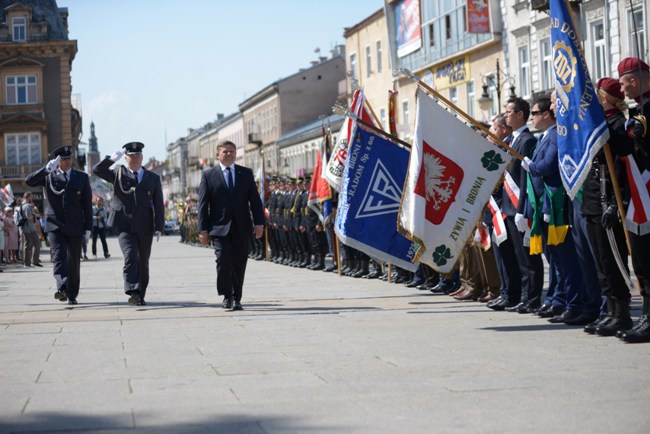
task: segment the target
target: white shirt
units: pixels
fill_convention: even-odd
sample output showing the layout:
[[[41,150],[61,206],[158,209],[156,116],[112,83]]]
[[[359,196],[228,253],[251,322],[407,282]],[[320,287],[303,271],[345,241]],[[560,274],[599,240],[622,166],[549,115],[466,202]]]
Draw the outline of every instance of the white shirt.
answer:
[[[221,169],[225,180],[229,187],[230,187],[234,188],[235,184],[235,175],[234,164],[230,166],[226,166],[221,163],[219,163]],[[229,185],[230,179],[229,180],[227,169],[230,168],[233,184],[232,186]]]

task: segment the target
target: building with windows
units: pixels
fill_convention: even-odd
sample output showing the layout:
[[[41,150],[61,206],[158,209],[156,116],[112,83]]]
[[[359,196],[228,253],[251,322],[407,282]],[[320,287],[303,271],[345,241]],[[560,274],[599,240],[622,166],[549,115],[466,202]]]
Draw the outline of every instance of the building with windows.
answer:
[[[339,93],[338,85],[345,78],[345,62],[340,47],[331,52],[331,57],[321,57],[308,68],[274,82],[240,104],[239,110],[243,118],[245,137],[245,163],[255,171],[261,166],[261,159],[263,154],[266,173],[283,173],[288,163],[286,157],[281,157],[281,150],[276,143],[280,136],[318,118],[322,115],[329,115]]]
[[[14,1],[2,0],[0,4],[0,118],[0,175],[3,184],[11,183],[14,192],[19,195],[25,191],[24,177],[44,165],[50,152],[61,145],[72,145],[77,153],[82,127],[80,113],[72,106],[71,66],[77,51],[77,42],[68,38],[68,8],[58,8],[56,0],[28,0]],[[37,204],[42,198],[41,191],[34,191]]]

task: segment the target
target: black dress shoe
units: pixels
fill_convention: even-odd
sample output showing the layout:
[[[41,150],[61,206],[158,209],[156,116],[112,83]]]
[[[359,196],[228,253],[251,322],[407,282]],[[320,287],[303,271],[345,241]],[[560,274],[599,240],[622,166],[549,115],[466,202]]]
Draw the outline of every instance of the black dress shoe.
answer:
[[[614,318],[610,316],[605,316],[603,317],[598,319],[593,322],[586,325],[583,329],[585,333],[591,334],[593,335],[598,327],[605,324],[610,321]]]
[[[69,305],[74,305],[78,304],[76,299],[71,298],[67,300]]]
[[[518,312],[518,310],[526,306],[526,304],[525,302],[521,302],[516,305],[508,307],[505,308],[506,311],[511,312]]]
[[[502,311],[504,310],[511,305],[506,299],[502,298],[501,299],[498,303],[488,304],[488,307],[496,311]]]
[[[128,303],[132,305],[139,305],[139,304],[142,300],[141,296],[140,296],[139,292],[132,292],[129,294],[130,296],[128,300]]]
[[[639,343],[650,342],[650,319],[646,317],[639,321],[634,328],[623,333],[623,334],[620,338],[624,341],[628,343]]]
[[[405,285],[408,289],[409,288],[417,287],[423,283],[422,281],[413,280],[409,282]]]
[[[500,295],[500,296],[488,302],[487,303],[486,305],[489,309],[493,305],[501,302],[504,298]]]
[[[538,316],[542,318],[550,318],[561,315],[563,312],[563,308],[559,306],[551,306],[547,308],[538,312]]]
[[[136,304],[139,306],[144,306],[148,303],[144,302],[146,301],[142,299]]]
[[[522,314],[529,314],[534,313],[539,309],[539,305],[533,305],[527,304],[521,307],[522,308],[517,309],[517,313]]]
[[[597,320],[598,320],[598,315],[582,314],[581,314],[576,317],[575,318],[566,320],[565,323],[566,325],[577,326],[585,326],[592,323]]]
[[[240,301],[234,301],[234,303],[232,309],[234,311],[239,311],[243,310],[243,309],[242,305]]]
[[[633,325],[631,318],[614,318],[606,324],[600,325],[596,328],[595,333],[600,336],[616,336],[617,332],[623,330],[623,331],[631,329]]]
[[[55,291],[54,298],[62,302],[68,301],[67,300],[67,296],[66,292],[62,290]]]
[[[232,309],[233,305],[233,300],[230,298],[225,297],[222,303],[222,307],[225,309]]]
[[[568,310],[565,310],[564,312],[559,315],[554,316],[548,319],[549,324],[550,323],[564,323],[568,320],[575,319],[579,316],[579,314],[572,312]]]

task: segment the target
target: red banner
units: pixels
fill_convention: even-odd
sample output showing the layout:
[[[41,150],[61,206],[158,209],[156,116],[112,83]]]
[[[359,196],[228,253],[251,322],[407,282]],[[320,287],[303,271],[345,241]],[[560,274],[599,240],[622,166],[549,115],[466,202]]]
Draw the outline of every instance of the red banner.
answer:
[[[490,18],[488,0],[468,0],[467,10],[468,20],[468,33],[490,33]]]

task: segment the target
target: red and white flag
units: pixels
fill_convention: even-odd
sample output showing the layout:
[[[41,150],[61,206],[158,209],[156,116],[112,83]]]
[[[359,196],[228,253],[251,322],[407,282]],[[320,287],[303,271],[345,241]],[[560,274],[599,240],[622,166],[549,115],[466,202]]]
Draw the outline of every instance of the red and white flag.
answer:
[[[452,271],[466,243],[473,233],[493,190],[512,158],[504,151],[489,142],[477,132],[470,128],[419,89],[416,94],[417,112],[414,138],[398,221],[399,228],[407,237],[419,244],[416,259],[440,272],[445,273]]]
[[[5,206],[9,206],[10,204],[14,202],[14,194],[12,190],[11,184],[7,184],[7,185],[1,188],[0,191],[0,202],[2,202]]]
[[[325,170],[325,179],[335,190],[340,191],[343,183],[343,175],[347,166],[348,154],[348,142],[350,137],[354,137],[354,133],[356,128],[356,121],[348,116],[344,121],[336,144],[332,152]],[[358,89],[354,94],[350,110],[355,116],[372,125],[376,126],[374,121],[367,107],[367,102],[362,90]]]
[[[630,187],[630,193],[631,199],[627,211],[625,224],[628,230],[633,233],[642,236],[650,233],[650,172],[645,171],[641,174],[633,157],[626,156],[621,159],[624,161]]]
[[[492,216],[493,230],[493,236],[497,246],[507,239],[507,234],[505,226],[504,217],[493,196],[490,197],[487,207],[490,212]]]

